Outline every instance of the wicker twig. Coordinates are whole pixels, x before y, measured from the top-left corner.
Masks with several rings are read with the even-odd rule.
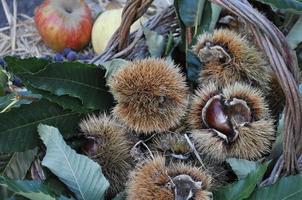
[[[256,10],[245,0],[210,0],[242,18],[251,30],[257,40],[258,44],[266,54],[270,62],[272,69],[276,75],[283,91],[286,97],[285,114],[285,120],[284,145],[284,150],[283,154],[284,158],[284,168],[287,174],[292,174],[296,172],[297,168],[297,158],[302,152],[302,136],[301,138],[302,125],[301,121],[302,117],[302,113],[301,98],[298,89],[298,69],[296,60],[293,56],[293,52],[290,48],[283,34],[266,18]]]
[[[280,176],[284,163],[284,158],[282,154],[279,159],[277,161],[272,171],[270,176],[259,185],[262,186],[266,186],[274,184],[278,179]]]
[[[118,31],[115,33],[109,42],[104,52],[93,59],[90,63],[96,64],[100,64],[114,58],[123,58],[129,60],[137,59],[142,58],[149,56],[147,47],[146,43],[144,39],[144,35],[142,30],[137,30],[129,35],[128,41],[129,45],[124,49],[122,51],[118,51],[119,35]],[[155,31],[160,34],[166,36],[171,32],[173,33],[177,33],[178,29],[176,16],[175,12],[174,7],[171,6],[157,15],[150,18],[143,26],[149,29]]]
[[[128,37],[130,33],[130,31],[131,25],[145,13],[149,6],[153,1],[154,0],[131,0],[133,1],[128,1],[124,9],[123,9],[121,26],[120,26],[118,31],[119,39],[119,45],[118,50],[120,51],[126,47],[127,45]]]

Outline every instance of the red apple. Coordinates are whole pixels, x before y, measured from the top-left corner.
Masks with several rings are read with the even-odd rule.
[[[35,20],[36,26],[44,42],[51,48],[57,51],[61,51],[65,48],[71,48],[75,50],[79,50],[87,45],[91,38],[91,33],[93,22],[90,9],[84,1],[85,0],[45,0],[42,4],[35,9]]]

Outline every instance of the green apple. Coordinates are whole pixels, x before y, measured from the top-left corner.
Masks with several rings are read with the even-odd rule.
[[[111,10],[108,10],[99,15],[99,16],[94,23],[92,31],[92,43],[94,51],[99,54],[100,53],[104,51],[109,41],[116,30],[117,30],[121,23],[121,19],[122,11],[124,9],[115,9]],[[138,20],[132,25],[131,30],[131,31],[135,31],[141,27],[141,23],[144,19],[140,20]]]

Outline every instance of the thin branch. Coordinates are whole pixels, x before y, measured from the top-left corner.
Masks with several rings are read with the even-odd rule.
[[[152,152],[149,148],[145,143],[143,140],[138,141],[133,147],[134,148],[136,148],[139,144],[143,144],[145,148],[146,148],[150,155],[153,160],[154,158],[154,156]]]
[[[206,170],[206,168],[201,158],[194,145],[191,141],[187,134],[184,134],[185,137],[190,147],[193,151],[195,155],[200,163],[204,170]]]

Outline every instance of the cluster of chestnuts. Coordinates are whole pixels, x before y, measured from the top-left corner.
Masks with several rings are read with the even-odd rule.
[[[228,179],[223,166],[227,158],[238,158],[250,160],[257,160],[269,154],[272,144],[275,139],[275,121],[278,117],[278,111],[282,110],[282,98],[274,99],[272,89],[278,88],[272,72],[267,61],[255,46],[241,35],[233,31],[225,29],[219,29],[210,34],[206,33],[200,36],[193,50],[203,64],[199,77],[199,86],[195,91],[191,91],[187,85],[186,78],[182,73],[180,68],[168,60],[151,58],[130,62],[115,72],[109,80],[108,84],[116,102],[115,106],[110,115],[91,116],[81,122],[81,131],[86,135],[88,148],[82,150],[90,157],[99,162],[106,177],[110,183],[110,187],[106,194],[106,198],[110,199],[126,189],[127,199],[131,200],[142,199],[163,199],[167,200],[178,199],[199,199],[204,200],[211,199],[211,191]],[[195,147],[203,162],[196,158],[196,152],[193,152],[192,145]],[[274,104],[280,107],[273,109]]]

